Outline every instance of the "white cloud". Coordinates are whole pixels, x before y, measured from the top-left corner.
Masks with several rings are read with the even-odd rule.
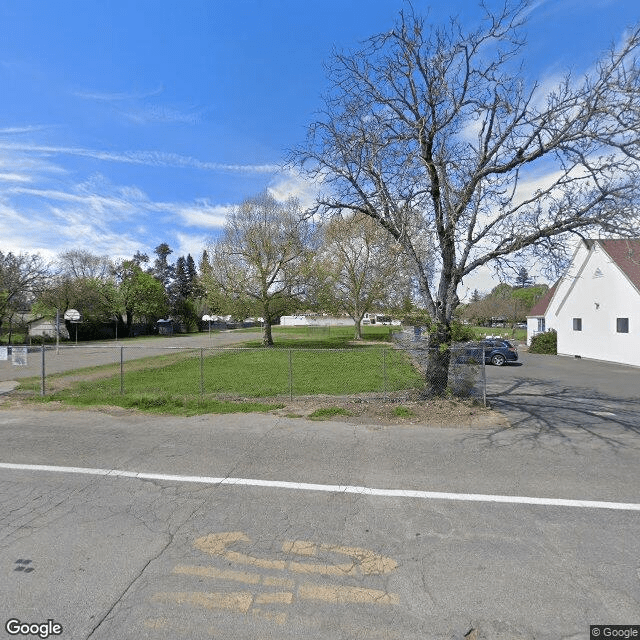
[[[195,235],[179,232],[175,235],[178,241],[177,249],[173,252],[177,259],[178,256],[186,256],[190,253],[193,258],[197,265],[198,264],[203,251],[206,247],[208,243],[208,238],[203,235]]]
[[[248,165],[238,164],[231,164],[203,161],[196,158],[168,152],[154,151],[132,151],[116,152],[78,147],[73,147],[31,144],[25,143],[0,141],[0,148],[9,151],[40,153],[55,155],[71,155],[96,159],[106,161],[148,166],[186,168],[192,168],[210,171],[249,173],[275,173],[280,170],[280,166],[275,164]]]
[[[16,127],[12,127],[0,128],[0,135],[12,135],[26,133],[30,133],[36,131],[40,131],[44,129],[49,128],[42,125],[26,125],[28,126]]]
[[[90,91],[92,90],[82,91],[75,91],[71,94],[79,98],[103,102],[117,102],[124,101],[139,100],[159,96],[165,89],[161,86],[156,89],[145,92],[136,91],[124,92]]]
[[[212,205],[205,202],[192,205],[185,205],[167,204],[162,207],[168,211],[175,211],[182,219],[187,226],[193,226],[218,229],[223,227],[226,220],[226,216],[233,210],[233,205]]]
[[[276,200],[283,201],[291,197],[297,198],[303,208],[310,208],[314,206],[319,189],[319,185],[315,183],[297,171],[292,169],[287,169],[278,173],[274,178],[271,185],[269,186],[268,191]]]
[[[183,110],[163,105],[146,105],[139,108],[124,110],[120,111],[127,119],[137,124],[170,123],[199,124],[202,120],[202,114],[197,110]]]
[[[20,183],[25,182],[29,182],[33,179],[31,176],[24,174],[12,173],[8,173],[0,172],[0,181],[11,182],[18,182]]]

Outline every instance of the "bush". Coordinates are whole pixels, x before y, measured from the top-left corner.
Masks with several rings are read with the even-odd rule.
[[[557,354],[557,333],[553,329],[544,333],[540,333],[533,337],[529,349],[529,353],[546,354]]]

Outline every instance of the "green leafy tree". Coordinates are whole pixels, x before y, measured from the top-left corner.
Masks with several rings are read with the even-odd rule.
[[[14,315],[21,310],[27,310],[34,299],[44,287],[49,273],[49,266],[39,254],[31,254],[25,253],[15,254],[11,252],[5,254],[0,251],[0,335],[1,337],[5,321],[9,324],[10,339]]]
[[[169,293],[171,284],[175,271],[175,267],[169,263],[168,258],[173,251],[167,243],[162,243],[154,249],[154,252],[157,256],[153,264],[151,273],[160,281],[168,295]]]
[[[365,314],[373,310],[374,305],[388,307],[395,291],[403,289],[402,278],[402,256],[399,246],[391,242],[388,233],[369,218],[363,219],[356,215],[332,218],[324,227],[322,233],[322,246],[317,259],[321,263],[328,295],[336,309],[347,312],[355,323],[355,340],[362,339],[361,324]]]
[[[522,288],[530,286],[533,282],[529,275],[528,271],[525,267],[521,267],[518,271],[515,281],[515,288]]]
[[[165,316],[169,310],[169,303],[166,291],[162,283],[150,273],[143,270],[138,260],[124,261],[117,270],[119,282],[118,290],[121,309],[120,314],[121,322],[125,327],[127,335],[132,335],[132,328],[134,320],[145,323],[149,327],[159,319]]]

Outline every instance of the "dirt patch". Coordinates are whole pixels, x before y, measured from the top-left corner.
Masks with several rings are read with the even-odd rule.
[[[338,408],[351,415],[336,414],[327,419],[353,424],[362,424],[384,426],[418,426],[464,428],[505,428],[509,426],[507,419],[500,413],[470,400],[464,400],[449,398],[420,398],[417,393],[412,395],[404,393],[395,395],[391,394],[384,399],[376,395],[363,394],[357,397],[314,396],[287,400],[285,407],[272,413],[286,417],[294,417],[307,418],[316,411]]]
[[[363,394],[348,397],[322,396],[297,397],[292,400],[283,397],[262,399],[265,403],[274,402],[285,406],[270,412],[274,415],[291,418],[321,419],[310,414],[324,413],[327,420],[347,423],[382,427],[386,426],[466,428],[507,428],[510,424],[502,414],[469,399],[441,398],[423,398],[417,393],[400,392],[383,398],[376,394]],[[142,411],[109,405],[78,408],[56,401],[44,403],[34,402],[34,393],[18,390],[0,395],[0,404],[3,408],[58,411],[91,410],[118,416],[138,414]],[[229,400],[254,400],[234,397]]]

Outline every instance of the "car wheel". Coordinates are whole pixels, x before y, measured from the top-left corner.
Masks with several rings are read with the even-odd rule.
[[[496,366],[501,366],[505,364],[506,360],[504,356],[500,354],[495,354],[491,359],[491,363]]]

